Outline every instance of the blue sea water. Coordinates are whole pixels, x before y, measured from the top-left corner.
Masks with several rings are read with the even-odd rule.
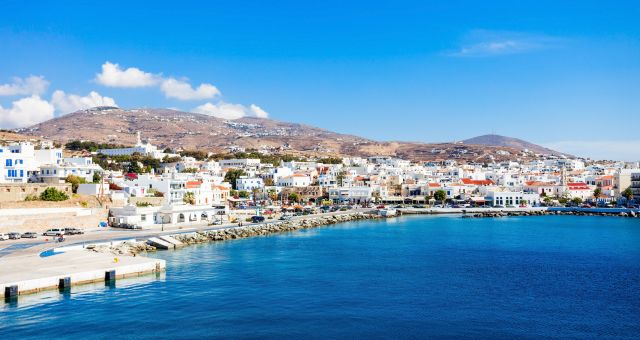
[[[612,338],[627,339],[640,338],[640,220],[627,218],[555,216],[490,219],[463,219],[459,217],[427,216],[356,222],[296,232],[194,246],[171,252],[160,252],[150,255],[167,260],[167,274],[118,281],[115,287],[100,285],[75,287],[67,294],[52,292],[21,297],[16,303],[0,305],[0,338],[238,338],[509,338]]]

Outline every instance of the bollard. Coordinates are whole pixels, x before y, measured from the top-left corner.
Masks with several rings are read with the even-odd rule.
[[[116,272],[115,270],[105,271],[105,281],[115,281],[116,279]]]
[[[18,290],[18,286],[17,285],[13,285],[11,286],[6,286],[5,289],[5,300],[9,300],[13,299],[17,297],[19,292]]]
[[[71,285],[71,278],[69,277],[59,278],[59,284],[58,286],[61,291],[70,289]]]

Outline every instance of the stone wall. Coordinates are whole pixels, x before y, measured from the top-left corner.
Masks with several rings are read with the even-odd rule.
[[[70,195],[71,197],[72,191],[70,183],[53,183],[49,184],[41,183],[2,183],[0,186],[0,202],[11,202],[24,201],[27,196],[32,195],[39,196],[46,188],[53,187]]]
[[[55,227],[75,227],[85,229],[97,229],[99,223],[107,220],[107,210],[102,208],[87,209],[81,208],[45,208],[43,209],[0,209],[0,232],[5,233],[14,231],[23,233],[29,231],[41,233],[50,228]]]

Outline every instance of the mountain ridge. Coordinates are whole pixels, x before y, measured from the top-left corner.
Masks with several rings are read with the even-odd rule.
[[[494,134],[486,134],[466,139],[461,142],[464,144],[469,144],[495,146],[510,147],[523,150],[530,150],[536,153],[540,154],[563,155],[567,155],[567,154],[544,147],[518,138],[510,137]]]
[[[284,122],[265,118],[247,117],[234,120],[227,120],[207,115],[167,109],[142,108],[129,110],[112,107],[98,107],[69,113],[18,131],[51,139],[63,143],[73,140],[84,140],[134,145],[136,132],[140,131],[144,139],[164,148],[192,150],[205,150],[213,152],[231,152],[245,150],[254,150],[276,153],[288,153],[315,156],[390,156],[423,161],[442,161],[448,159],[458,159],[463,162],[485,162],[518,159],[534,159],[535,155],[517,148],[505,146],[493,146],[458,143],[432,143],[389,141],[377,141],[349,134],[343,134],[305,124]]]

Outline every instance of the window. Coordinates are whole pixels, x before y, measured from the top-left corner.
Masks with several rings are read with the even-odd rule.
[[[146,221],[147,215],[146,214],[142,214],[141,217],[141,221]]]
[[[12,160],[10,159],[6,159],[5,164],[5,166],[12,166]]]

